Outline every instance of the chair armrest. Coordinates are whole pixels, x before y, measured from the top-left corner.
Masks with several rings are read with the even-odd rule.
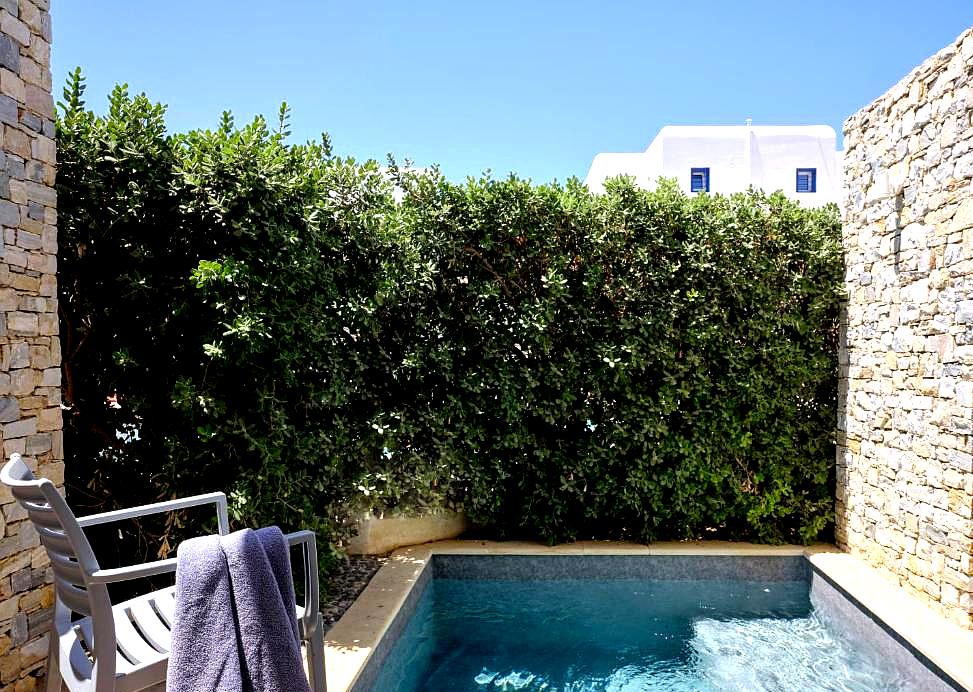
[[[303,546],[305,594],[304,613],[301,619],[305,635],[309,639],[320,624],[318,565],[315,532],[303,530],[284,535],[290,547]]]
[[[89,583],[98,584],[106,584],[142,578],[175,571],[177,566],[177,558],[169,559],[116,568],[96,570],[88,578]]]
[[[209,504],[216,504],[219,533],[223,536],[229,532],[226,495],[221,492],[205,494],[101,513],[77,518],[78,524],[83,528],[101,524],[179,510],[187,508]]]

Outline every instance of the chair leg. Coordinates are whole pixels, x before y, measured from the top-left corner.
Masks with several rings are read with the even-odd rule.
[[[46,692],[61,692],[62,688],[62,683],[59,666],[59,641],[56,627],[52,626],[49,635],[49,648],[46,687]]]
[[[318,616],[318,621],[311,638],[306,642],[307,652],[308,675],[309,683],[312,692],[326,692],[326,681],[324,652],[323,625]]]

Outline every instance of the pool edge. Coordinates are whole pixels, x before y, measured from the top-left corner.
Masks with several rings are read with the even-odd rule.
[[[600,555],[645,556],[659,555],[738,556],[804,556],[812,569],[853,601],[863,613],[880,626],[895,633],[905,644],[931,663],[944,675],[962,687],[973,690],[973,659],[962,652],[973,651],[973,633],[949,622],[860,560],[829,545],[799,546],[777,546],[711,541],[691,543],[658,543],[649,545],[592,541],[553,546],[524,542],[500,542],[451,540],[396,550],[344,616],[327,632],[325,644],[328,692],[352,692],[375,654],[384,657],[390,644],[383,639],[403,609],[413,608],[431,575],[434,555],[514,555],[537,556],[560,555]]]

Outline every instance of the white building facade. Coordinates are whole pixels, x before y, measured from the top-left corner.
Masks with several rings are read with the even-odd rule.
[[[830,126],[669,126],[662,128],[646,151],[639,153],[601,153],[595,156],[585,180],[587,186],[594,192],[604,192],[604,180],[621,175],[632,176],[640,187],[652,189],[660,177],[674,178],[686,193],[706,192],[726,194],[745,191],[751,186],[769,192],[779,190],[806,206],[818,206],[838,201],[841,193],[841,152],[836,149],[836,133]]]

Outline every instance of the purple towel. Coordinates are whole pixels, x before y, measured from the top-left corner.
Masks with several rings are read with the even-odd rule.
[[[167,684],[167,692],[195,692],[206,689],[221,692],[309,692],[301,657],[288,546],[280,529],[271,527],[255,531],[247,529],[222,537],[210,536],[187,540],[179,546],[176,585],[176,602]]]

